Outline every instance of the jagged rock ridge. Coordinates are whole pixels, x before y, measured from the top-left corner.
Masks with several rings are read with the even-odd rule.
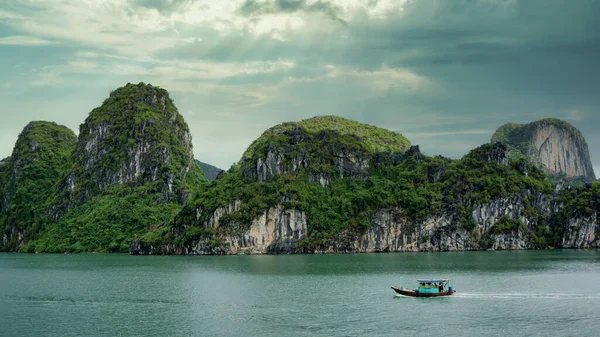
[[[523,125],[511,123],[501,126],[492,137],[492,141],[499,141],[508,144],[511,149],[511,157],[517,157],[522,156],[526,157],[536,164],[541,165],[548,174],[557,177],[575,178],[580,177],[587,181],[592,181],[596,180],[591,161],[588,146],[580,131],[565,121],[554,119],[545,119]]]

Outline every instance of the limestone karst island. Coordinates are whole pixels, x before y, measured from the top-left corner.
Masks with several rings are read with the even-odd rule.
[[[1,250],[36,253],[120,252],[134,254],[188,254],[192,255],[334,253],[428,251],[505,250],[599,247],[600,228],[597,219],[600,203],[600,183],[596,182],[587,142],[577,129],[561,119],[544,119],[525,124],[500,124],[490,140],[458,159],[426,155],[401,133],[335,116],[321,116],[274,125],[250,144],[236,163],[225,171],[194,159],[190,129],[164,88],[140,82],[115,89],[81,124],[78,133],[49,121],[33,121],[24,127],[10,156],[0,161]]]
[[[0,0],[0,337],[379,337],[398,336],[469,337],[591,337],[600,335],[600,0]]]

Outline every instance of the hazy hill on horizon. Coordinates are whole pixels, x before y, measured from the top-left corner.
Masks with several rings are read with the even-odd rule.
[[[219,174],[220,173],[224,170],[210,164],[201,161],[197,159],[196,160],[196,161],[208,180],[211,181],[215,180]]]

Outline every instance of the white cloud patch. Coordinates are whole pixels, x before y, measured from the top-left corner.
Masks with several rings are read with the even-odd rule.
[[[141,56],[151,54],[157,50],[171,47],[180,42],[192,39],[201,39],[194,28],[211,29],[225,35],[240,32],[248,32],[256,36],[268,35],[281,40],[287,40],[297,31],[329,26],[323,20],[323,14],[335,18],[339,16],[339,21],[349,20],[361,13],[376,17],[380,17],[390,12],[399,12],[410,1],[406,0],[333,0],[329,1],[317,0],[302,1],[303,7],[296,11],[283,10],[271,11],[255,16],[245,16],[240,14],[240,9],[248,2],[243,0],[213,1],[209,0],[170,2],[172,10],[163,12],[151,7],[138,5],[136,1],[128,0],[98,1],[64,0],[59,2],[48,0],[22,0],[6,9],[0,9],[0,18],[4,19],[4,23],[30,35],[5,38],[4,44],[42,45],[52,43],[51,40],[64,40],[115,51],[121,56]],[[249,1],[259,6],[272,6],[276,3],[290,4],[286,1]]]
[[[103,78],[108,74],[115,79],[114,85],[122,85],[122,77],[128,82],[145,82],[155,84],[174,92],[209,96],[212,101],[221,97],[227,100],[222,103],[234,106],[246,106],[255,107],[264,104],[277,94],[276,86],[268,82],[266,83],[235,85],[220,82],[236,77],[263,76],[270,74],[289,71],[295,67],[295,62],[286,60],[258,62],[233,62],[197,61],[178,62],[172,61],[156,61],[145,63],[130,61],[126,58],[107,56],[92,52],[77,52],[73,59],[63,64],[44,67],[38,71],[36,77],[30,84],[35,87],[64,85],[79,86],[84,75],[87,79],[95,77]]]
[[[433,84],[430,80],[413,72],[406,69],[391,68],[384,65],[378,69],[373,71],[355,70],[357,69],[332,67],[325,77],[331,78],[345,78],[349,80],[359,81],[369,90],[376,92],[383,92],[400,88],[407,92],[423,89],[427,86]]]
[[[20,16],[12,15],[5,23],[14,28],[28,33],[41,39],[51,39],[69,41],[104,48],[108,48],[126,55],[141,55],[156,48],[172,46],[174,40],[166,36],[150,36],[167,30],[171,24],[169,18],[161,16],[156,10],[137,8],[129,1],[120,0],[110,1],[82,1],[78,0],[52,1],[41,1],[25,0],[12,7],[27,15]]]
[[[410,3],[410,0],[359,0],[355,1],[337,0],[332,0],[332,3],[343,9],[341,16],[346,19],[350,19],[355,14],[360,11],[367,13],[369,17],[376,19],[385,18],[388,14],[402,12],[407,4]]]
[[[73,60],[69,61],[65,64],[45,67],[46,73],[69,74],[88,72],[98,74],[113,73],[125,75],[146,75],[152,77],[172,77],[175,81],[182,80],[213,81],[239,75],[252,75],[270,73],[282,70],[288,70],[294,68],[294,62],[288,60],[257,62],[231,62],[197,61],[178,62],[172,61],[151,61],[146,65],[135,62],[128,62],[132,59],[88,52],[77,52]]]
[[[303,77],[289,77],[285,85],[292,86],[295,84],[307,84],[309,85],[318,83],[329,84],[333,87],[337,87],[332,83],[344,83],[345,90],[341,92],[350,94],[349,98],[363,97],[368,98],[378,97],[391,91],[399,91],[405,94],[409,94],[422,91],[431,91],[436,90],[436,85],[434,81],[409,70],[400,68],[391,68],[384,65],[374,70],[362,70],[345,66],[335,66],[330,64],[324,66],[319,75]]]
[[[17,35],[19,36],[9,36],[0,38],[0,45],[8,45],[29,46],[44,46],[56,44],[57,42],[44,39],[31,36]]]

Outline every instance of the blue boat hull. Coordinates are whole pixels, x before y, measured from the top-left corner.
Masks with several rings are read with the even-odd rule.
[[[417,291],[411,289],[401,288],[394,286],[390,287],[397,293],[402,295],[416,297],[436,297],[449,296],[455,293],[456,291],[454,290],[435,293],[420,293]]]

